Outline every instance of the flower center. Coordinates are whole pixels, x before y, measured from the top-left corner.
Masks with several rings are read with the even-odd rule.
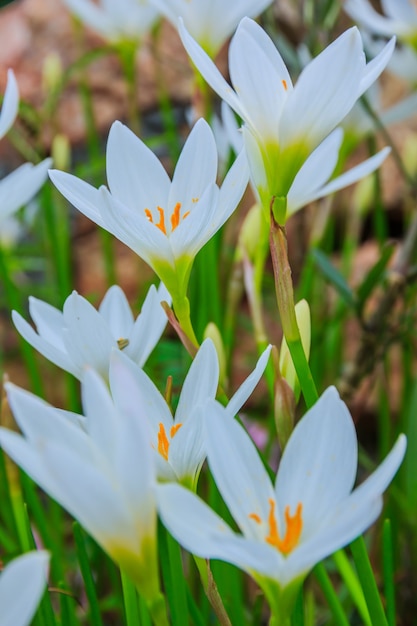
[[[159,221],[155,223],[153,217],[152,213],[147,207],[144,211],[146,216],[151,223],[154,223],[156,227],[160,229],[164,234],[167,234],[165,220],[165,210],[158,205],[157,210],[159,214]],[[171,227],[171,233],[177,228],[180,223],[181,219],[184,220],[188,216],[190,212],[188,211],[181,216],[180,214],[181,208],[181,204],[179,201],[175,206],[173,211],[170,217]]]
[[[298,545],[302,531],[303,524],[302,517],[302,503],[298,503],[295,514],[291,515],[289,506],[286,506],[284,511],[286,527],[285,535],[281,538],[275,513],[275,501],[270,497],[269,502],[270,508],[268,518],[268,534],[265,538],[265,541],[276,548],[285,556],[286,556]],[[261,517],[255,513],[250,513],[249,518],[253,520],[258,524],[262,523]]]
[[[128,346],[129,344],[129,340],[126,338],[122,338],[122,337],[117,340],[117,344],[119,349],[122,350]]]
[[[171,440],[176,434],[181,427],[182,423],[175,424],[170,428],[169,435],[170,439],[169,440],[163,423],[159,423],[158,442],[158,451],[165,460],[168,461],[169,451]]]

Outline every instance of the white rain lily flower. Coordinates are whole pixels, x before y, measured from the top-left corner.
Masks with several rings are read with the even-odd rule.
[[[18,113],[19,99],[19,94],[17,82],[13,72],[10,68],[8,71],[6,89],[3,100],[3,103],[0,115],[0,139],[3,138],[10,129]]]
[[[11,218],[17,210],[28,203],[46,181],[48,176],[48,171],[52,164],[52,159],[48,158],[36,165],[29,163],[23,164],[0,181],[0,229],[3,222]]]
[[[49,173],[52,181],[64,196],[76,207],[96,223],[110,232],[132,249],[152,267],[166,286],[172,297],[174,309],[178,319],[186,318],[189,313],[186,293],[191,269],[196,254],[221,227],[236,208],[245,190],[249,174],[245,155],[242,151],[230,169],[220,189],[216,186],[217,164],[217,151],[213,134],[208,124],[202,118],[194,126],[184,146],[171,181],[163,166],[151,150],[127,128],[119,122],[112,124],[107,145],[107,177],[109,189],[102,187],[98,190],[72,175],[54,170]]]
[[[178,485],[160,485],[157,490],[158,506],[163,522],[176,539],[190,552],[204,558],[225,560],[248,572],[259,582],[276,614],[294,601],[300,583],[314,565],[354,539],[374,522],[382,508],[382,494],[391,481],[405,454],[406,438],[401,435],[390,454],[367,480],[352,491],[357,471],[357,440],[353,421],[345,404],[341,401],[335,387],[330,387],[295,428],[284,451],[274,486],[249,436],[236,420],[230,419],[217,402],[210,405],[205,416],[207,457],[215,482],[242,534],[237,534],[213,511],[195,495]]]
[[[203,410],[207,402],[215,399],[219,381],[219,364],[216,350],[211,339],[206,339],[198,351],[190,367],[182,388],[177,408],[173,417],[170,407],[146,373],[129,361],[119,352],[114,353],[113,360],[124,362],[124,368],[129,368],[130,376],[137,386],[138,392],[144,400],[144,411],[150,424],[151,432],[151,443],[156,463],[158,479],[162,481],[173,481],[178,482],[195,491],[200,470],[206,455],[206,450],[202,417]],[[258,383],[265,369],[271,349],[270,345],[260,357],[255,368],[235,393],[224,410],[230,418],[235,416],[247,400]],[[125,401],[126,391],[123,379],[119,376],[123,368],[111,368],[110,388],[116,407]]]
[[[246,16],[251,17],[256,17],[272,4],[272,0],[236,0],[226,3],[222,0],[150,0],[176,28],[179,16],[184,20],[185,26],[192,36],[209,55],[214,58],[229,36],[232,35],[241,19]]]
[[[41,187],[47,178],[47,172],[52,163],[51,159],[46,159],[36,166],[29,163],[24,164],[0,181],[0,230],[3,222],[10,219],[17,210],[29,202],[29,201]],[[19,93],[16,79],[12,70],[8,70],[8,75],[7,84],[0,116],[0,140],[8,132],[14,121],[18,112],[19,100]]]
[[[32,622],[32,618],[36,610],[46,586],[48,566],[50,555],[45,551],[33,551],[16,558],[7,565],[0,575],[0,626],[29,626]]]
[[[343,7],[352,19],[371,32],[381,35],[388,36],[397,35],[400,39],[411,43],[416,41],[417,35],[417,11],[415,6],[411,0],[381,0],[381,8],[386,15],[382,15],[376,11],[368,0],[345,0]]]
[[[82,384],[82,396],[84,416],[75,421],[71,414],[56,409],[34,395],[11,384],[6,384],[10,407],[22,434],[18,434],[4,428],[0,428],[0,444],[7,454],[47,493],[73,515],[135,583],[140,593],[148,603],[158,598],[159,588],[157,558],[155,472],[148,425],[144,409],[145,403],[123,362],[118,360],[113,366],[124,370],[120,374],[124,380],[125,395],[116,408],[106,384],[93,369],[87,369]]]
[[[160,301],[170,301],[170,296],[162,283],[158,290],[152,284],[145,298],[140,315],[135,320],[126,297],[121,288],[115,285],[108,290],[97,310],[84,298],[75,291],[66,299],[62,312],[49,304],[33,297],[29,297],[29,310],[37,331],[16,311],[12,312],[13,321],[18,331],[31,345],[52,362],[81,380],[87,366],[94,368],[104,379],[108,380],[110,356],[113,349],[117,347],[142,368],[160,338],[168,321]]]
[[[263,29],[252,20],[244,18],[240,23],[229,49],[229,71],[234,89],[228,84],[209,57],[190,35],[180,19],[179,31],[184,45],[193,61],[207,82],[238,114],[244,121],[243,134],[253,180],[261,198],[264,209],[269,212],[270,204],[274,203],[275,217],[279,224],[286,221],[286,198],[297,173],[310,155],[342,120],[360,97],[385,68],[392,53],[395,43],[392,39],[375,59],[366,64],[361,37],[357,28],[350,28],[305,67],[294,87],[287,69],[277,49]]]
[[[157,11],[148,0],[101,0],[97,3],[91,0],[63,0],[68,9],[93,30],[100,34],[103,38],[111,42],[116,43],[125,41],[140,42],[156,21],[159,15]]]

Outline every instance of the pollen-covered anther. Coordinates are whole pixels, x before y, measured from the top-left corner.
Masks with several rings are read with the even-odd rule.
[[[168,461],[169,454],[170,440],[169,440],[163,423],[159,423],[158,440],[158,451],[161,456],[167,461]],[[170,438],[172,439],[176,434],[181,427],[183,423],[179,423],[172,426],[170,430]]]
[[[171,232],[173,232],[178,226],[181,220],[186,218],[189,214],[189,211],[185,213],[182,217],[180,216],[181,204],[179,201],[175,206],[170,219],[171,225]],[[159,222],[155,224],[164,234],[167,234],[166,230],[165,221],[165,213],[164,209],[159,206],[157,208],[160,217]],[[146,216],[151,223],[154,223],[152,212],[147,208],[144,211]]]
[[[287,81],[285,79],[281,79],[283,80],[281,81],[285,91],[289,90],[288,89]]]
[[[302,503],[298,503],[295,514],[292,516],[290,513],[290,507],[286,506],[284,511],[286,527],[285,535],[281,538],[279,533],[278,526],[275,514],[275,503],[273,499],[269,499],[270,509],[268,518],[269,534],[265,539],[267,543],[277,548],[282,554],[287,555],[297,546],[301,535],[303,523],[302,522]]]
[[[120,338],[118,339],[117,340],[117,344],[119,349],[122,350],[128,346],[129,344],[129,340],[126,338]]]

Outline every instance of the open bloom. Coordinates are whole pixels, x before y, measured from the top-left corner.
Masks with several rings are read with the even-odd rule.
[[[245,154],[241,153],[229,171],[220,189],[216,186],[217,162],[217,152],[214,138],[209,126],[204,120],[199,120],[193,128],[184,146],[171,181],[163,166],[151,150],[128,129],[119,122],[112,124],[107,145],[107,178],[110,191],[105,186],[98,190],[85,182],[69,174],[55,170],[50,172],[51,179],[64,196],[88,217],[120,239],[146,261],[154,270],[165,284],[172,297],[175,311],[185,297],[191,269],[195,256],[208,240],[218,231],[237,206],[247,185],[248,171]]]
[[[33,551],[16,558],[5,567],[0,576],[0,626],[29,626],[46,586],[49,558],[49,553],[45,551]]]
[[[238,422],[226,416],[221,406],[214,403],[208,408],[205,423],[208,462],[216,483],[242,534],[237,534],[213,511],[195,495],[177,485],[159,485],[158,490],[158,505],[163,522],[178,541],[189,551],[201,557],[221,559],[232,563],[251,574],[263,588],[272,605],[287,602],[287,592],[293,597],[294,588],[315,564],[354,539],[376,519],[382,509],[382,494],[392,479],[404,456],[406,445],[405,437],[401,435],[390,454],[370,477],[352,492],[357,469],[357,441],[353,421],[345,404],[341,401],[335,388],[330,387],[295,428],[284,451],[274,486],[250,438]]]
[[[150,0],[170,22],[177,27],[179,17],[183,18],[185,25],[192,36],[211,57],[215,57],[226,40],[235,30],[239,22],[244,16],[255,17],[261,13],[266,7],[272,4],[272,0],[236,0],[226,3],[222,0]]]
[[[113,360],[124,361],[124,367],[129,369],[131,380],[135,382],[139,393],[144,400],[144,409],[151,428],[151,445],[155,456],[158,480],[180,482],[191,489],[195,489],[201,467],[206,455],[206,451],[203,422],[203,411],[208,401],[213,401],[216,396],[219,379],[219,362],[212,339],[205,339],[191,365],[183,385],[174,417],[170,407],[146,373],[133,363],[126,360],[120,352],[113,355]],[[254,370],[242,384],[230,400],[224,412],[231,418],[236,415],[251,394],[261,377],[268,361],[270,350],[270,345],[260,357]],[[123,380],[111,375],[110,386],[115,405],[125,401],[126,391]],[[119,370],[111,369],[118,374]]]
[[[396,35],[402,40],[411,42],[417,40],[417,11],[415,6],[411,0],[381,0],[381,6],[385,16],[376,11],[368,0],[346,0],[343,6],[344,10],[357,22],[362,26],[371,32],[382,35],[389,36]]]
[[[22,434],[0,428],[0,444],[10,457],[44,490],[76,518],[136,584],[144,599],[149,600],[158,595],[159,586],[157,573],[155,473],[147,421],[144,412],[144,402],[123,363],[119,360],[113,366],[122,370],[119,375],[124,379],[125,397],[121,398],[116,409],[106,384],[93,369],[87,370],[82,383],[82,398],[85,417],[58,410],[31,394],[11,384],[6,385],[10,406]]]
[[[314,149],[321,150],[320,144],[342,120],[357,100],[384,69],[392,53],[394,45],[393,39],[370,63],[366,64],[361,37],[357,28],[352,28],[344,33],[304,68],[294,87],[281,56],[263,29],[252,20],[243,18],[232,40],[229,51],[229,70],[234,89],[227,83],[209,57],[190,35],[181,20],[179,30],[184,45],[193,61],[208,83],[238,114],[244,121],[243,133],[252,176],[265,209],[269,211],[271,202],[275,201],[276,221],[284,223],[286,215],[286,198],[298,172]]]
[[[39,189],[45,181],[47,177],[47,172],[52,163],[51,159],[46,159],[36,166],[29,163],[24,164],[0,181],[0,229],[5,222],[11,218],[16,211],[30,200]],[[17,115],[19,102],[19,95],[17,83],[13,72],[9,69],[6,90],[4,96],[3,104],[0,115],[0,139],[9,131]]]
[[[37,333],[16,310],[12,314],[14,324],[21,335],[42,354],[55,364],[82,380],[86,365],[92,367],[104,378],[108,380],[110,355],[113,348],[118,348],[142,368],[158,341],[166,325],[167,319],[160,301],[170,301],[170,297],[162,283],[158,290],[152,285],[143,303],[141,314],[135,320],[126,297],[120,287],[112,286],[107,292],[97,311],[89,302],[75,291],[66,299],[62,312],[47,303],[33,297],[29,298],[29,308],[31,316],[37,328]]]
[[[98,3],[88,0],[63,0],[68,9],[87,25],[101,35],[105,39],[115,43],[126,40],[139,43],[143,37],[150,29],[158,17],[158,12],[148,0],[102,0]]]

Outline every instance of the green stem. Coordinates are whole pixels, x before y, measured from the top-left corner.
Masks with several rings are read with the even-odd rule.
[[[173,307],[175,314],[183,332],[194,345],[198,347],[199,343],[195,335],[191,320],[190,311],[190,304],[188,299],[185,295],[183,298],[179,299],[173,300]]]
[[[130,129],[138,135],[140,134],[141,126],[141,118],[140,111],[137,100],[137,65],[136,61],[137,47],[135,43],[130,42],[126,42],[116,49],[120,60],[127,86],[128,104],[128,118]]]
[[[384,611],[378,589],[372,569],[364,540],[362,536],[353,541],[350,546],[360,581],[368,607],[369,612],[372,624],[380,626],[388,626],[388,622]]]
[[[137,594],[135,585],[131,581],[129,577],[121,570],[121,577],[123,593],[125,611],[126,623],[127,626],[136,626],[140,623],[139,618],[139,611]]]
[[[299,330],[296,318],[292,277],[288,258],[286,233],[284,228],[278,225],[271,211],[270,247],[274,273],[277,302],[283,330],[299,381],[300,385],[307,407],[309,408],[318,400],[318,394],[302,344]]]

